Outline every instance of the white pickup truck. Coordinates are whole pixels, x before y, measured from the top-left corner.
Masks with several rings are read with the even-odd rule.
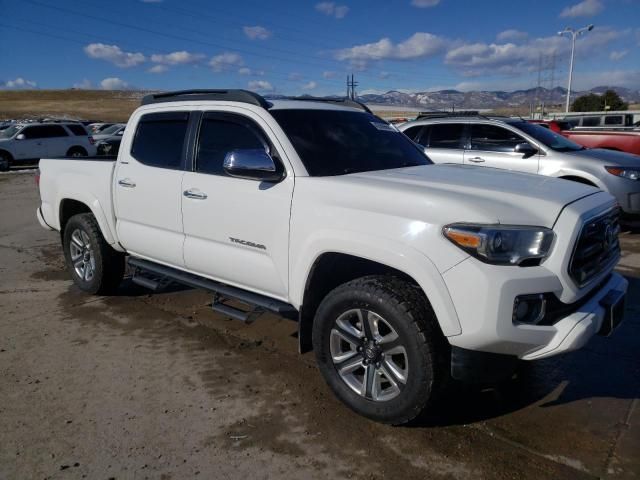
[[[36,213],[42,227],[60,231],[66,261],[76,284],[85,291],[99,294],[116,288],[123,278],[126,260],[133,269],[133,281],[154,290],[171,281],[213,291],[212,309],[234,318],[251,322],[259,312],[272,311],[298,321],[300,351],[315,350],[320,371],[336,395],[353,410],[376,421],[397,424],[408,422],[432,404],[450,378],[479,383],[494,382],[511,375],[518,360],[536,360],[580,348],[595,334],[608,335],[622,319],[627,281],[613,270],[620,256],[616,201],[606,192],[570,181],[470,166],[434,165],[407,137],[356,102],[297,99],[268,101],[255,93],[239,90],[200,90],[147,95],[128,123],[117,159],[41,159],[39,185],[42,202]]]

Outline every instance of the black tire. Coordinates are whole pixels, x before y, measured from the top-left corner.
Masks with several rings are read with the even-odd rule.
[[[105,240],[94,216],[90,213],[75,215],[69,219],[64,229],[63,238],[63,249],[66,263],[76,285],[82,290],[91,294],[107,294],[116,290],[123,278],[125,269],[124,254],[113,249]],[[74,264],[80,261],[77,257],[78,250],[84,252],[81,256],[84,265],[90,264],[91,275],[81,275]],[[80,244],[76,241],[79,237],[86,247],[80,248]],[[79,268],[81,272],[87,272],[84,268]]]
[[[449,378],[448,343],[441,332],[430,304],[417,286],[393,276],[376,275],[359,278],[344,284],[331,291],[322,301],[315,315],[313,329],[313,344],[319,368],[326,381],[337,397],[358,414],[379,422],[397,425],[411,421],[432,405],[443,390]],[[406,368],[405,382],[395,382],[400,388],[393,398],[374,400],[364,382],[366,375],[365,366],[359,367],[363,370],[362,390],[366,390],[365,396],[356,392],[340,374],[332,356],[333,343],[332,334],[336,338],[338,319],[343,323],[353,309],[363,309],[374,314],[371,318],[383,319],[382,325],[377,319],[378,328],[385,325],[394,329],[398,340],[385,345],[400,344],[406,350],[401,359]],[[376,367],[373,383],[386,382],[391,388],[393,383],[385,381],[382,370],[390,371],[387,362],[391,356],[373,352],[373,348],[383,349],[388,348],[381,344],[367,349],[365,343],[360,343],[362,362],[370,361],[368,367]],[[353,353],[352,342],[345,341],[344,345]],[[387,378],[401,379],[386,373]],[[353,361],[357,363],[358,355],[353,355]],[[360,337],[352,337],[352,340],[362,341]],[[385,391],[378,384],[378,391]],[[350,320],[358,324],[357,318]],[[351,378],[359,378],[354,373]]]
[[[5,172],[5,171],[9,171],[11,166],[12,160],[11,156],[8,153],[4,152],[0,152],[0,171]]]
[[[85,157],[89,154],[88,153],[84,148],[80,147],[73,147],[68,150],[66,157]]]

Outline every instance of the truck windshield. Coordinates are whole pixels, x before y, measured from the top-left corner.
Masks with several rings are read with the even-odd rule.
[[[275,109],[270,112],[287,135],[311,176],[332,176],[360,172],[391,169],[422,165],[427,165],[432,163],[421,150],[407,137],[379,118],[369,113],[339,110],[291,109]]]
[[[511,123],[512,126],[521,130],[544,145],[553,150],[561,152],[566,152],[583,150],[585,148],[550,130],[533,123],[523,121]]]

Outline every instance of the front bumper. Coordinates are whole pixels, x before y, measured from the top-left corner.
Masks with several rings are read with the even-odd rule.
[[[531,360],[543,358],[578,349],[585,345],[590,338],[600,331],[606,314],[605,308],[599,304],[610,291],[627,292],[628,281],[615,271],[607,280],[587,293],[588,301],[578,302],[575,310],[558,319],[551,325],[534,325],[513,323],[512,315],[515,296],[548,292],[560,297],[562,285],[558,277],[544,267],[499,267],[482,264],[474,259],[468,259],[445,273],[444,278],[455,305],[462,327],[462,334],[447,338],[452,346],[476,351],[515,356],[523,360]]]

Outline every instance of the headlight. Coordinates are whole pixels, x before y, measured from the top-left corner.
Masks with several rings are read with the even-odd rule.
[[[485,225],[453,224],[444,227],[443,232],[444,236],[460,248],[482,261],[488,263],[502,265],[520,265],[525,266],[538,265],[547,257],[550,252],[554,237],[553,231],[543,227],[515,226],[503,225]]]
[[[605,168],[609,173],[614,175],[632,180],[640,180],[640,169],[636,168],[620,167],[616,167],[606,166]]]

